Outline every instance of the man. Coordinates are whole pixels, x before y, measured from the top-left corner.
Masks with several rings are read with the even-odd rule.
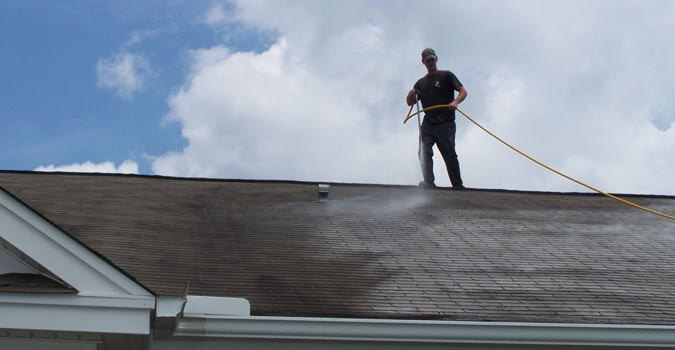
[[[455,136],[456,132],[455,111],[460,103],[466,98],[467,92],[456,76],[450,71],[438,70],[436,53],[433,49],[427,48],[422,51],[422,62],[426,67],[428,73],[416,82],[413,89],[409,91],[406,100],[408,106],[414,105],[419,97],[424,108],[444,104],[450,107],[426,111],[420,132],[422,145],[421,158],[424,181],[420,182],[420,187],[435,188],[435,180],[433,172],[432,147],[436,144],[445,162],[446,166],[453,189],[464,189],[463,182],[461,178],[459,164],[455,148]],[[458,95],[454,97],[456,90]]]

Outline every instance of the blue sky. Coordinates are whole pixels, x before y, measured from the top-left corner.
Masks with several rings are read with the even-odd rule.
[[[91,161],[95,163],[106,161],[121,162],[129,159],[137,162],[142,173],[152,173],[146,155],[157,155],[184,147],[178,123],[161,123],[168,110],[167,97],[185,81],[189,66],[189,51],[225,42],[236,50],[263,50],[271,44],[266,35],[251,33],[235,24],[230,25],[228,37],[204,23],[202,18],[212,3],[193,1],[0,1],[0,48],[3,53],[0,57],[1,77],[0,90],[4,103],[0,104],[0,118],[5,126],[0,133],[0,145],[5,151],[0,154],[0,168],[32,170],[38,166],[50,164],[61,165]],[[145,55],[155,71],[141,89],[125,97],[97,84],[97,61],[118,55],[122,51]],[[129,44],[133,37],[140,37],[137,42]]]
[[[675,64],[675,2],[659,0],[529,0],[427,1],[379,0],[44,1],[0,1],[0,92],[1,96],[0,169],[123,172],[198,177],[416,184],[421,178],[417,156],[417,127],[412,124],[402,125],[407,91],[425,72],[418,56],[424,47],[434,47],[439,57],[439,68],[453,70],[470,93],[461,107],[490,130],[546,164],[608,192],[675,194]],[[582,188],[525,160],[461,118],[457,122],[457,146],[464,182],[469,187],[553,191],[587,191]],[[434,166],[438,185],[449,186],[442,160],[437,156]]]

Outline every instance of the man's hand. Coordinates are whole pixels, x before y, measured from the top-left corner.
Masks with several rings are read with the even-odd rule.
[[[458,96],[450,103],[448,108],[452,111],[457,110],[459,104],[466,98],[468,94],[466,90],[463,86],[461,86],[457,89],[458,93]]]
[[[408,94],[406,98],[406,101],[408,106],[412,106],[416,101],[416,93],[414,89],[411,89]]]

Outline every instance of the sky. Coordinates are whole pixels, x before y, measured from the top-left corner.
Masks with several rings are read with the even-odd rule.
[[[675,1],[569,1],[470,1],[326,0],[164,1],[4,0],[0,2],[0,122],[0,169],[121,173],[235,179],[262,179],[416,185],[420,180],[417,120],[402,124],[408,110],[404,95],[426,72],[419,55],[426,46],[436,49],[439,68],[454,72],[468,91],[468,97],[459,107],[492,132],[547,165],[607,192],[675,195],[675,33]],[[475,188],[584,192],[589,190],[542,168],[510,150],[458,114],[456,144],[465,186]],[[439,186],[450,186],[441,156],[435,151],[435,174]]]

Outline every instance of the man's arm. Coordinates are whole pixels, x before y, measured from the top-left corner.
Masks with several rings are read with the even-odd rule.
[[[457,109],[459,104],[467,97],[467,93],[466,89],[462,86],[460,86],[455,90],[459,92],[457,97],[450,103],[449,107],[452,111]]]
[[[407,105],[410,106],[411,106],[416,103],[416,93],[414,89],[411,89],[408,94],[406,98]]]

